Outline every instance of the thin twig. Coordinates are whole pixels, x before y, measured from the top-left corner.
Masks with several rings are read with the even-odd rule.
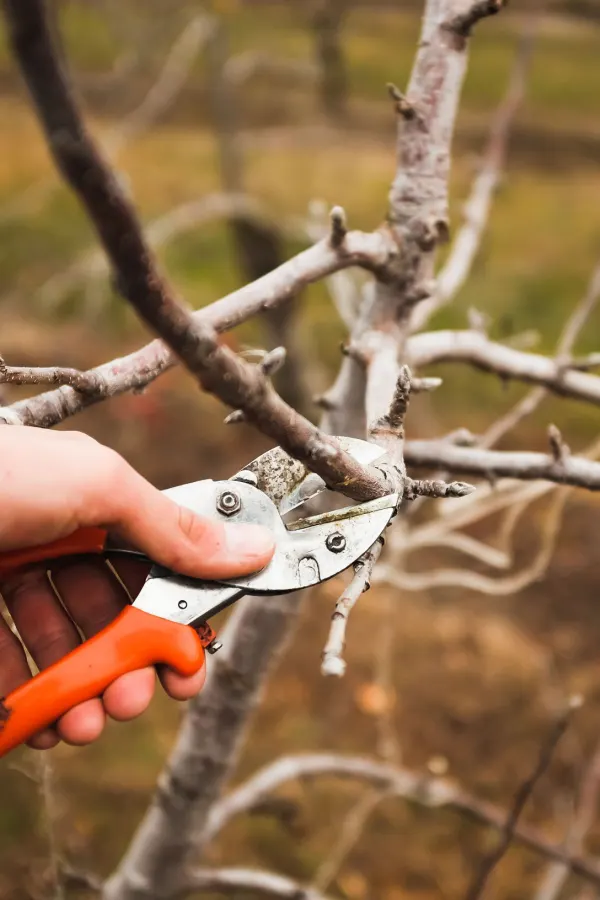
[[[355,565],[355,575],[337,602],[332,617],[328,638],[323,652],[321,670],[322,675],[342,677],[346,670],[346,663],[343,657],[346,630],[350,613],[362,593],[368,590],[374,567],[381,553],[383,541],[379,540]]]
[[[595,749],[589,762],[585,769],[578,790],[578,800],[576,809],[564,843],[565,849],[570,855],[582,853],[585,839],[597,819],[597,809],[600,792],[600,743]],[[548,869],[535,896],[535,900],[557,900],[569,874],[568,867],[560,863],[553,863]]]
[[[483,895],[490,876],[509,848],[513,840],[520,817],[527,802],[538,782],[545,772],[551,762],[555,749],[560,739],[569,725],[573,711],[581,707],[581,697],[575,696],[571,700],[568,706],[557,719],[548,735],[541,746],[537,761],[531,773],[519,787],[515,795],[513,805],[508,815],[497,845],[483,862],[465,895],[465,900],[479,900]]]

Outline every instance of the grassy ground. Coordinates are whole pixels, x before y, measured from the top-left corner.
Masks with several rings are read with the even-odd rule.
[[[502,604],[452,591],[398,598],[393,718],[407,764],[424,768],[433,757],[446,757],[451,775],[493,800],[507,804],[519,779],[528,771],[551,718],[548,684],[585,691],[589,708],[560,751],[528,814],[558,838],[554,805],[570,792],[596,736],[598,719],[596,649],[598,645],[596,506],[574,500],[551,571],[545,580]],[[548,19],[542,23],[528,97],[518,118],[505,179],[472,276],[453,308],[439,317],[438,325],[462,325],[471,305],[490,314],[498,338],[531,328],[540,331],[540,349],[551,351],[565,317],[584,289],[598,253],[600,172],[590,161],[599,139],[600,30],[590,24]],[[279,217],[300,217],[314,197],[345,205],[352,225],[368,230],[381,220],[394,161],[391,113],[385,99],[384,82],[406,83],[417,37],[418,20],[409,14],[360,12],[349,17],[346,35],[353,98],[345,126],[334,130],[323,121],[311,91],[258,80],[244,94],[244,121],[250,137],[246,160],[246,188]],[[3,295],[2,350],[10,362],[91,364],[140,342],[141,331],[114,301],[91,313],[80,289],[67,296],[57,310],[42,306],[41,285],[89,247],[93,235],[72,199],[56,183],[35,122],[16,90],[4,46],[0,46],[0,121],[7,124],[0,138],[0,281]],[[350,632],[348,678],[326,683],[318,675],[318,662],[334,590],[328,587],[306,612],[254,724],[238,777],[282,752],[317,749],[372,753],[376,745],[376,720],[364,694],[373,678],[377,649],[362,637],[381,623],[384,593],[375,590],[361,603]],[[159,696],[149,716],[128,727],[112,728],[100,744],[83,752],[63,749],[55,756],[58,784],[57,832],[69,856],[104,872],[114,865],[141,815],[182,711]],[[353,900],[458,897],[489,839],[482,830],[457,818],[387,801],[378,808],[366,835],[346,863],[332,893]],[[226,476],[262,445],[249,435],[235,444],[222,426],[219,407],[192,392],[183,376],[170,376],[141,398],[123,398],[82,417],[77,424],[114,445],[161,486],[196,477],[199,468]],[[131,143],[118,160],[146,221],[219,187],[217,160],[204,106],[203,66],[199,60],[181,100],[157,126]],[[270,866],[301,879],[310,878],[357,791],[325,783],[302,797],[296,785],[283,792],[297,812],[291,822],[260,814],[230,826],[213,859]],[[106,68],[121,51],[114,25],[144,27],[153,40],[138,73],[110,95],[86,93],[95,129],[104,134],[143,96],[182,17],[155,2],[142,22],[133,3],[114,22],[92,5],[68,4],[65,10],[69,55],[86,74]],[[0,896],[47,896],[47,835],[29,757],[22,754],[0,764]],[[456,227],[493,108],[503,91],[521,22],[514,14],[484,23],[475,37],[458,130],[452,185],[452,217]],[[203,306],[240,283],[226,226],[216,222],[186,235],[160,253],[180,291],[193,306]],[[489,377],[445,368],[446,387],[414,408],[409,427],[413,436],[465,425],[477,430],[520,396],[520,387],[503,388]],[[311,41],[299,17],[284,5],[249,10],[234,4],[229,10],[232,50],[256,49],[307,59]],[[336,369],[341,331],[322,286],[307,292],[300,321],[301,339],[329,375]],[[556,420],[576,447],[598,432],[598,413],[580,405],[552,403],[521,433],[520,442],[541,448],[548,419]],[[490,897],[527,897],[540,868],[531,856],[515,850],[506,860]],[[527,557],[542,507],[519,536],[520,553]],[[598,313],[580,340],[580,351],[597,349]],[[22,206],[29,185],[25,216],[1,216],[12,205]],[[241,329],[240,340],[260,341],[255,325]],[[588,849],[599,851],[596,831]]]

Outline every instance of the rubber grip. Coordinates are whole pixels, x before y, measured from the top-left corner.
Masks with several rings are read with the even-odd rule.
[[[0,701],[0,757],[28,740],[41,730],[52,725],[65,713],[77,704],[102,695],[106,688],[120,676],[143,667],[164,664],[184,676],[195,674],[204,665],[204,651],[200,637],[191,626],[178,624],[129,606],[107,627],[56,663],[37,675]]]
[[[34,564],[60,558],[85,554],[99,554],[103,552],[107,538],[107,532],[103,529],[95,527],[83,527],[66,537],[46,544],[0,553],[0,578],[6,577],[22,569]]]

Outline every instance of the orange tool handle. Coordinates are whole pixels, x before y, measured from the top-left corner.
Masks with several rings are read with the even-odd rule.
[[[0,701],[0,757],[29,739],[39,731],[55,723],[58,718],[77,704],[102,695],[105,689],[118,677],[131,671],[151,665],[164,664],[186,677],[195,673],[204,665],[204,652],[201,640],[192,627],[169,621],[129,606],[106,628],[56,663],[37,675]]]
[[[102,554],[107,538],[107,532],[103,529],[95,527],[85,527],[77,530],[67,537],[42,545],[0,553],[0,578],[6,577],[21,569],[34,564],[69,556],[87,554]]]

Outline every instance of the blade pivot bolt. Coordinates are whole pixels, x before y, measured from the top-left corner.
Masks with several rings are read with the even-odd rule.
[[[335,532],[327,537],[326,541],[326,545],[329,550],[334,553],[340,553],[345,549],[346,545],[346,540],[344,536],[339,532]]]
[[[217,500],[217,510],[224,515],[230,516],[238,512],[241,508],[241,499],[235,492],[227,490],[221,493]]]

